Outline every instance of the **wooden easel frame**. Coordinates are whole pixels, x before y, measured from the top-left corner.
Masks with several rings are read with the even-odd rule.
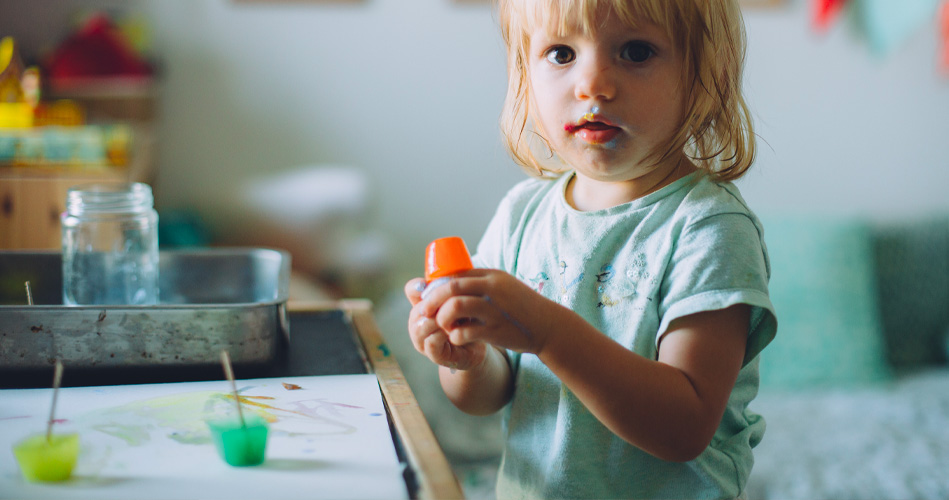
[[[407,460],[415,472],[418,485],[418,499],[447,500],[464,498],[463,491],[397,362],[384,340],[374,319],[371,301],[364,299],[349,299],[338,301],[288,301],[289,312],[314,312],[332,310],[342,310],[351,320],[363,350],[368,371],[376,374],[387,409],[396,431],[401,438]]]

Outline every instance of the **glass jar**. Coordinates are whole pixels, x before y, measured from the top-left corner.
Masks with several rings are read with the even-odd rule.
[[[63,301],[65,305],[145,305],[158,303],[158,214],[154,209],[151,187],[142,183],[106,183],[75,186],[68,190],[65,212],[61,216],[62,229]]]

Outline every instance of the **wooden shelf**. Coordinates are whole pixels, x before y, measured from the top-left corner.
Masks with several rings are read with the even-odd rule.
[[[157,104],[156,90],[151,82],[97,81],[52,91],[47,97],[51,99],[70,99],[80,104],[85,111],[86,119],[89,123],[125,123],[132,130],[132,148],[129,165],[125,167],[54,165],[41,164],[8,166],[0,164],[0,249],[61,249],[60,214],[65,210],[65,197],[70,186],[83,183],[129,181],[152,183],[155,170],[155,135],[153,131]]]
[[[72,185],[106,181],[122,181],[128,179],[128,169],[105,168],[31,167],[0,167],[0,249],[61,249],[60,214],[64,211],[67,191]]]

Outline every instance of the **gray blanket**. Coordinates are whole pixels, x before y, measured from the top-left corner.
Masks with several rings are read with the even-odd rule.
[[[850,389],[820,390],[760,394],[750,408],[765,416],[767,428],[763,441],[755,450],[755,464],[747,491],[749,500],[782,499],[949,499],[949,369],[938,369],[901,377],[885,385]]]

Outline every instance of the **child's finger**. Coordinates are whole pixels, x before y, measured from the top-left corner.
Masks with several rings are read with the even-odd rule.
[[[414,347],[421,353],[425,354],[425,343],[427,338],[440,329],[438,325],[431,318],[424,317],[416,317],[410,320],[410,324],[409,333]]]
[[[422,317],[418,319],[413,332],[410,332],[414,347],[421,353],[437,364],[446,365],[452,361],[454,346],[449,342],[447,333],[431,318]]]
[[[467,295],[466,290],[470,288],[467,284],[463,287],[460,285],[472,280],[472,278],[451,276],[443,281],[433,281],[420,296],[421,300],[418,304],[418,313],[423,316],[434,317],[443,304],[453,297],[460,295]]]
[[[493,312],[483,305],[484,301],[482,297],[466,296],[452,296],[447,299],[435,313],[434,319],[442,329],[449,331],[459,326],[464,323],[470,323],[485,324],[485,312]]]
[[[470,271],[462,275],[454,276],[448,278],[438,286],[433,287],[429,285],[433,289],[425,291],[425,300],[430,300],[433,302],[442,302],[452,296],[482,296],[488,293],[491,289],[491,280],[480,273]]]
[[[483,342],[522,352],[532,352],[536,349],[537,339],[521,322],[488,297],[475,297],[466,296],[451,298],[440,308],[435,320],[447,334],[449,342],[455,345],[467,345],[474,342]]]
[[[447,345],[450,349],[450,354],[446,362],[440,364],[444,366],[452,369],[454,374],[454,370],[468,370],[480,363],[483,359],[485,355],[486,345],[483,343],[474,343],[463,345],[457,345],[449,342]]]
[[[404,293],[412,305],[417,304],[421,299],[421,294],[425,287],[425,280],[422,278],[414,278],[406,283],[404,287]]]
[[[447,336],[444,331],[439,330],[427,336],[423,343],[423,353],[436,364],[442,365],[446,365],[451,362],[452,352],[452,346],[448,340]]]

